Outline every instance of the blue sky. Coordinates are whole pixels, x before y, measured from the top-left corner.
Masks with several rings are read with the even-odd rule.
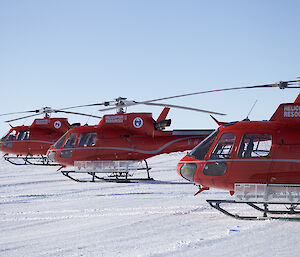
[[[46,106],[55,108],[106,101],[120,96],[139,101],[167,96],[212,89],[252,85],[277,82],[281,80],[293,80],[296,76],[300,76],[299,61],[300,34],[299,1],[258,1],[234,0],[222,1],[174,1],[161,0],[143,1],[119,0],[105,1],[79,0],[42,1],[0,0],[0,76],[1,94],[0,113],[35,109]],[[220,119],[229,121],[244,119],[255,100],[259,100],[250,116],[253,120],[269,119],[280,102],[292,102],[300,90],[290,90],[269,89],[265,90],[239,91],[189,97],[170,101],[171,103],[228,113]],[[172,128],[216,128],[215,123],[205,114],[171,109]],[[159,114],[162,108],[137,106],[130,108],[129,111],[153,112],[155,119]],[[6,119],[0,116],[0,131],[2,135],[10,127],[2,121]],[[73,110],[101,115],[95,108]],[[86,118],[69,116],[71,122],[87,122]],[[11,125],[30,124],[34,119],[28,119]],[[99,123],[97,119],[89,119],[89,124]]]

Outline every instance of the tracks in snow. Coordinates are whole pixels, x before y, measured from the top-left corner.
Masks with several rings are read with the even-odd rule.
[[[79,209],[39,211],[26,211],[6,212],[2,212],[0,216],[0,222],[30,221],[53,220],[77,219],[81,219],[103,217],[130,216],[160,215],[180,215],[199,214],[205,211],[209,210],[209,214],[214,212],[208,207],[204,207],[200,208],[197,206],[192,206],[188,207],[184,206],[173,206],[171,207],[155,207],[127,208],[115,208],[93,209]]]

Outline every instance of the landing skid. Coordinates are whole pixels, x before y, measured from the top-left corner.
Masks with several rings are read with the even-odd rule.
[[[151,168],[149,168],[147,163],[145,159],[144,161],[146,166],[145,168],[136,168],[135,171],[146,170],[147,174],[147,177],[139,178],[133,178],[133,175],[129,173],[133,170],[122,171],[124,170],[120,171],[116,170],[107,172],[80,172],[73,170],[70,171],[66,170],[60,170],[63,175],[69,178],[74,181],[79,182],[95,182],[100,181],[109,182],[124,183],[128,183],[142,181],[150,181],[154,180],[154,179],[150,177],[150,173],[149,172]],[[86,174],[91,176],[91,180],[83,179],[78,178],[73,176],[75,174]],[[106,177],[101,177],[98,175],[96,175],[100,173],[104,174],[108,174],[107,175]]]
[[[74,181],[79,182],[93,182],[102,181],[107,182],[126,183],[130,183],[136,181],[149,181],[154,180],[154,179],[150,177],[144,178],[129,178],[125,174],[119,175],[121,174],[110,174],[109,176],[105,177],[100,177],[94,173],[90,172],[86,173],[92,177],[91,180],[82,179],[76,178],[75,177],[70,175],[71,172],[71,174],[78,173],[74,171],[61,171],[62,174],[67,177]]]
[[[212,207],[216,209],[226,215],[230,217],[235,218],[241,220],[271,220],[275,219],[277,220],[281,220],[300,221],[300,216],[296,217],[295,216],[296,214],[300,214],[300,211],[296,211],[297,204],[285,203],[274,203],[252,202],[238,202],[234,200],[207,200],[207,201],[210,205]],[[220,206],[222,204],[246,204],[251,207],[263,213],[263,215],[261,216],[244,216],[236,214],[234,214],[226,210]],[[286,210],[271,210],[269,209],[269,205],[276,206],[285,206]],[[284,216],[273,216],[274,215],[286,215]],[[295,215],[292,217],[287,217],[290,215]],[[264,206],[262,207],[258,206],[260,205]],[[268,216],[268,214],[272,215],[272,216]]]
[[[50,161],[47,157],[42,155],[38,156],[27,155],[25,156],[4,156],[4,159],[10,163],[14,165],[22,166],[23,165],[27,165],[44,166],[60,166],[60,164]]]

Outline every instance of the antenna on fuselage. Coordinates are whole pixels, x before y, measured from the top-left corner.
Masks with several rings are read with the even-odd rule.
[[[254,108],[258,100],[256,99],[250,110],[248,114],[244,120],[245,121],[249,121],[249,119],[250,121],[249,116]]]

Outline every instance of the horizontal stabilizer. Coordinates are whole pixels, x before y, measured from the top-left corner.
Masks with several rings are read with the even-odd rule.
[[[157,123],[161,121],[166,120],[166,118],[170,109],[169,107],[165,107],[158,118],[156,122],[157,122]]]
[[[209,116],[220,126],[226,124],[226,122],[221,122],[216,119],[216,118],[211,115]]]

